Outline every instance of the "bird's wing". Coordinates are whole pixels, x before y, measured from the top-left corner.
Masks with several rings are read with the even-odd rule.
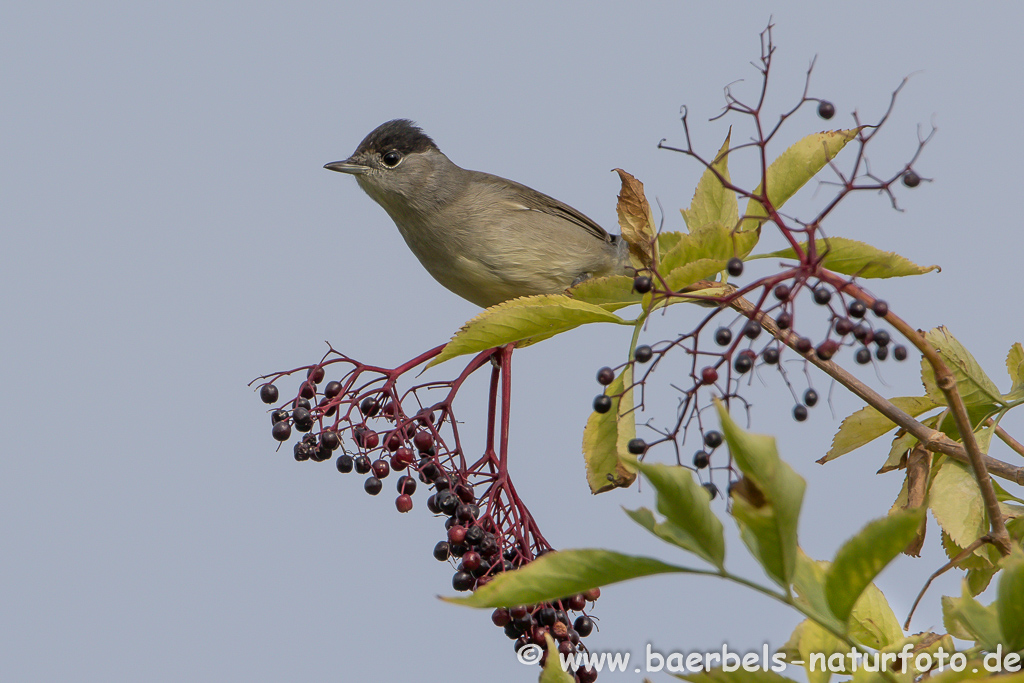
[[[578,226],[594,237],[609,243],[615,243],[614,239],[607,231],[594,221],[579,211],[558,200],[516,182],[505,180],[489,174],[479,174],[495,179],[503,189],[512,190],[512,186],[518,190],[514,193],[507,192],[508,203],[521,209],[541,212],[569,222]]]

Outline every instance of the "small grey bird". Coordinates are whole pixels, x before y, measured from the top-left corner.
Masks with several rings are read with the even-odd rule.
[[[589,277],[631,272],[627,243],[578,211],[557,200],[518,183],[491,174],[463,169],[448,159],[429,136],[407,119],[387,121],[369,134],[347,160],[325,164],[326,169],[355,175],[359,186],[390,215],[409,247],[429,273],[447,289],[482,307],[529,295],[559,293]]]

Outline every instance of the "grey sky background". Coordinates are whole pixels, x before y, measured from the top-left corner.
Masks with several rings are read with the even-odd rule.
[[[264,407],[245,384],[261,373],[312,363],[325,352],[324,340],[360,359],[392,366],[444,340],[478,310],[435,284],[411,255],[387,216],[347,178],[320,168],[349,154],[372,127],[397,116],[416,119],[458,165],[504,175],[558,197],[615,230],[616,166],[634,173],[665,209],[665,229],[678,231],[701,168],[679,155],[655,149],[660,138],[682,143],[679,106],[688,104],[695,146],[712,155],[733,122],[734,140],[751,135],[740,119],[706,122],[721,110],[723,85],[753,101],[759,33],[773,14],[778,50],[768,109],[777,113],[797,101],[809,59],[818,54],[810,94],[835,101],[838,115],[826,125],[808,107],[789,124],[773,153],[809,132],[879,117],[900,80],[913,72],[889,125],[869,154],[873,169],[887,175],[914,153],[918,125],[940,129],[917,166],[933,183],[898,192],[903,214],[869,193],[851,199],[833,216],[828,232],[864,240],[944,271],[910,280],[871,283],[907,320],[923,328],[945,323],[1003,387],[1006,350],[1024,337],[1016,276],[1021,262],[1018,204],[1023,10],[1019,4],[901,3],[425,3],[380,1],[301,3],[7,3],[0,12],[0,221],[0,415],[0,680],[11,681],[534,680],[485,613],[442,604],[453,571],[429,555],[444,529],[426,512],[422,490],[410,515],[395,512],[392,479],[377,499],[363,494],[360,476],[339,476],[331,463],[295,463],[288,447],[276,453]],[[578,447],[601,365],[618,363],[629,341],[624,329],[591,328],[516,353],[512,444],[516,485],[556,547],[601,546],[683,562],[689,559],[645,535],[619,509],[651,504],[650,491],[631,489],[593,498],[587,491]],[[609,587],[594,609],[602,630],[587,639],[591,649],[629,650],[637,663],[648,643],[661,652],[779,647],[798,621],[796,615],[751,592],[718,582],[674,577]],[[805,550],[824,559],[869,519],[885,513],[900,487],[900,475],[875,476],[888,450],[887,439],[824,467],[817,465],[841,419],[860,405],[839,390],[800,427],[788,417],[793,404],[777,375],[751,387],[753,429],[778,435],[781,453],[810,481],[801,530]],[[924,559],[900,561],[879,580],[900,619],[927,576],[943,563],[933,524]],[[918,393],[917,363],[858,372],[889,396]],[[913,624],[915,630],[942,629],[937,596],[960,591],[952,575],[934,586]],[[467,385],[462,410],[469,441],[481,444],[484,385]],[[681,306],[643,337],[650,342],[687,330],[699,314]],[[786,208],[805,217],[831,195],[810,187]],[[766,582],[733,534],[729,565]],[[669,418],[675,402],[664,390],[650,416]],[[733,164],[734,178],[756,181],[753,169]],[[1014,415],[1005,425],[1020,434],[1023,420]],[[820,393],[830,388],[822,375],[811,374]],[[598,680],[641,680],[632,672]]]

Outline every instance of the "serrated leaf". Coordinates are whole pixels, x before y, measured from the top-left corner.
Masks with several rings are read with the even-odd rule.
[[[655,236],[657,231],[650,205],[644,194],[643,184],[629,173],[619,168],[615,169],[621,179],[621,189],[618,196],[617,213],[622,236],[628,244],[631,260],[638,269],[652,267],[657,260],[656,247],[657,242]]]
[[[1002,397],[996,385],[987,375],[972,355],[943,325],[925,333],[925,338],[939,353],[954,375],[961,397],[966,407],[993,406],[1002,403]],[[926,359],[922,358],[922,380],[928,395],[945,403],[944,397],[936,382],[934,372]]]
[[[904,632],[883,593],[873,583],[868,585],[857,600],[849,617],[849,635],[860,643],[875,649],[879,649],[903,641]]]
[[[639,293],[633,290],[633,278],[623,275],[613,275],[609,276],[587,279],[567,291],[567,295],[577,300],[598,306],[609,311],[614,311],[624,307],[642,302],[645,295]]]
[[[561,661],[554,638],[549,633],[545,632],[544,636],[546,645],[547,655],[547,659],[539,679],[539,683],[576,683],[576,677],[562,668]]]
[[[951,634],[955,631],[969,634],[968,640],[976,640],[981,647],[988,650],[993,650],[1003,642],[1003,636],[1000,628],[998,615],[994,606],[986,607],[982,605],[970,595],[964,581],[961,598],[951,598],[943,601],[944,621],[953,621],[955,628],[948,628]]]
[[[585,324],[598,322],[628,324],[616,315],[598,306],[561,295],[537,295],[512,300],[490,307],[463,325],[441,352],[426,367],[431,367],[458,356],[482,351],[509,343],[541,337],[547,338]]]
[[[777,210],[836,156],[849,141],[855,138],[859,129],[826,131],[809,135],[794,144],[773,161],[766,172],[768,202]],[[761,202],[751,198],[747,205],[740,230],[745,231],[759,230],[768,214]],[[752,193],[759,196],[764,190],[764,182]]]
[[[1007,651],[1016,651],[1024,649],[1024,558],[1019,547],[1015,547],[1014,553],[1003,562],[1003,569],[998,583],[997,594],[997,607],[1000,627],[1002,633],[1007,640],[1003,643]]]
[[[1016,342],[1011,348],[1006,359],[1006,366],[1012,382],[1011,391],[1004,397],[1010,400],[1019,400],[1024,397],[1024,347],[1020,342]]]
[[[678,531],[684,542],[676,544],[691,551],[720,569],[724,568],[725,549],[723,528],[721,522],[711,509],[709,493],[695,481],[690,470],[682,467],[637,462],[636,467],[641,471],[657,492],[656,508]]]
[[[692,233],[682,236],[667,253],[663,253],[662,257],[658,264],[658,270],[662,273],[669,273],[681,266],[703,259],[727,261],[734,256],[741,256],[743,249],[740,243],[750,238],[735,233],[724,224],[716,221],[695,228]]]
[[[798,520],[806,483],[790,466],[779,458],[773,437],[747,433],[738,427],[720,401],[715,402],[731,457],[749,483],[759,491],[757,498],[742,495],[742,487],[734,487],[732,493],[733,515],[740,525],[741,537],[752,553],[772,579],[788,590],[795,570],[798,552],[797,531]]]
[[[893,252],[887,252],[863,242],[841,237],[815,240],[816,254],[825,254],[822,265],[835,272],[862,278],[889,278],[923,274],[933,271],[942,271],[938,265],[920,266]],[[796,259],[796,251],[792,247],[770,253],[757,255],[752,258],[773,258]],[[801,246],[806,253],[808,245],[805,241]]]
[[[689,209],[683,209],[682,214],[691,233],[699,227],[715,221],[731,228],[738,224],[738,205],[735,192],[726,188],[722,183],[722,179],[729,183],[728,158],[731,134],[731,129],[710,168],[705,170],[698,183]]]
[[[832,613],[839,619],[844,621],[848,619],[858,598],[880,572],[915,538],[923,513],[920,509],[896,512],[867,524],[860,532],[840,547],[825,577],[825,591]]]
[[[629,486],[636,478],[635,470],[623,456],[628,456],[627,444],[636,435],[632,391],[632,365],[626,365],[618,377],[606,388],[605,393],[612,397],[612,408],[605,413],[592,412],[585,426],[582,445],[588,484],[592,492],[596,494],[616,488]]]
[[[669,251],[674,248],[677,243],[684,237],[684,233],[677,231],[664,231],[657,234],[658,250],[659,254],[665,254]]]
[[[793,679],[785,677],[771,670],[766,671],[760,668],[749,671],[740,666],[736,671],[725,672],[720,668],[709,669],[698,673],[681,673],[673,674],[677,678],[695,683],[796,683]]]
[[[977,483],[972,473],[962,464],[951,460],[945,460],[933,471],[928,500],[930,508],[938,524],[957,546],[964,549],[988,531],[988,523],[984,505]]]
[[[665,281],[669,289],[678,292],[699,281],[708,279],[726,268],[726,261],[710,259],[700,259],[684,264],[674,269],[665,276]]]
[[[857,449],[890,431],[896,428],[895,424],[871,406],[867,406],[845,418],[833,439],[832,446],[826,455],[816,462],[824,463]],[[936,401],[932,396],[923,397],[897,397],[890,400],[896,407],[915,417],[942,404]]]
[[[469,596],[442,598],[449,602],[475,607],[504,607],[535,604],[583,592],[590,589],[645,576],[666,573],[693,573],[694,570],[665,563],[656,559],[596,549],[571,549],[547,553],[515,571],[497,573],[492,580]]]

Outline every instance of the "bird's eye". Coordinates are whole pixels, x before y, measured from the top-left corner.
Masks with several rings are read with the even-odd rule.
[[[396,167],[401,160],[401,154],[394,150],[386,152],[382,157],[382,162],[388,167]]]

